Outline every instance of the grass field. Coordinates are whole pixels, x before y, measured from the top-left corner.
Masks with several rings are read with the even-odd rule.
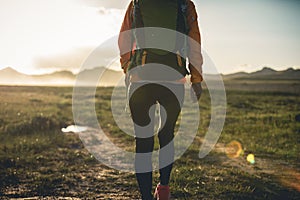
[[[300,122],[296,121],[295,116],[300,114],[300,102],[299,83],[290,83],[295,87],[292,91],[288,84],[285,89],[267,91],[262,83],[248,84],[246,89],[233,87],[234,83],[224,83],[228,86],[227,95],[227,116],[222,134],[214,150],[203,159],[199,159],[198,154],[210,120],[210,101],[207,89],[201,98],[201,122],[198,133],[192,144],[182,157],[175,162],[170,186],[173,199],[300,199],[300,167],[299,162]],[[120,172],[105,166],[96,160],[84,147],[77,134],[62,134],[61,128],[74,124],[72,110],[72,97],[73,87],[40,87],[0,86],[0,198],[7,199],[11,198],[42,197],[47,198],[70,197],[86,199],[138,199],[139,195],[135,178],[133,173]],[[133,150],[134,139],[122,133],[115,124],[112,117],[110,99],[112,88],[98,88],[96,96],[96,109],[99,121],[116,145]],[[234,140],[239,141],[243,146],[244,154],[237,158],[230,158],[225,155],[225,145]],[[246,157],[249,153],[253,153],[256,159],[254,165],[247,162]],[[154,180],[158,182],[158,173],[154,172]]]

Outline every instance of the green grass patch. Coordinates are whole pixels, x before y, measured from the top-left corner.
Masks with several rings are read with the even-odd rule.
[[[64,196],[85,198],[120,199],[137,199],[139,195],[134,174],[116,171],[101,164],[86,150],[76,134],[63,134],[60,129],[74,123],[72,109],[72,88],[56,87],[12,87],[0,86],[0,197],[6,198],[17,197],[48,196]],[[175,162],[171,182],[172,194],[175,199],[298,199],[300,194],[295,188],[289,187],[280,180],[276,173],[265,173],[259,167],[263,164],[252,165],[248,164],[243,157],[238,160],[230,160],[224,153],[215,151],[210,153],[205,159],[199,159],[198,155],[201,142],[209,126],[211,105],[208,91],[204,90],[200,105],[201,119],[198,134],[193,143],[181,158]],[[266,168],[273,163],[284,163],[292,168],[295,172],[299,172],[299,163],[300,122],[295,121],[295,116],[300,114],[300,107],[299,94],[295,93],[247,91],[241,91],[227,90],[227,114],[224,128],[219,140],[219,144],[225,144],[233,140],[240,141],[246,153],[252,152],[259,159],[268,161]],[[95,97],[89,97],[89,101],[95,101],[96,114],[99,123],[106,133],[117,146],[129,150],[134,150],[134,138],[121,131],[114,120],[111,110],[111,100],[112,88],[98,88]],[[229,163],[238,161],[245,167],[238,167]],[[154,186],[158,179],[159,173],[154,172]],[[119,109],[125,109],[120,103]],[[123,102],[122,97],[118,101]]]

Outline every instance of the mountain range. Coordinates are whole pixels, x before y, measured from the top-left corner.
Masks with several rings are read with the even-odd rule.
[[[277,71],[273,69],[268,67],[264,67],[263,69],[255,72],[249,73],[244,72],[240,72],[232,74],[227,75],[223,75],[224,80],[229,79],[238,79],[257,80],[300,80],[300,69],[297,69],[289,68],[285,70],[279,71]]]
[[[61,86],[71,86],[76,83],[83,86],[94,85],[96,82],[98,86],[114,86],[118,84],[118,82],[123,83],[124,76],[122,71],[117,71],[105,68],[106,67],[98,67],[91,69],[86,69],[76,74],[69,71],[59,71],[52,73],[48,74],[36,75],[29,75],[21,73],[17,71],[10,67],[0,70],[0,85],[26,85]],[[273,69],[268,67],[264,67],[263,69],[252,73],[240,72],[226,75],[222,75],[224,80],[290,80],[300,80],[300,69],[295,69],[291,68],[281,71],[277,71]],[[213,75],[207,75],[206,78],[213,78]],[[101,78],[99,79],[100,74]]]
[[[21,73],[17,71],[10,67],[0,70],[0,85],[29,85],[52,86],[71,86],[75,84],[82,86],[86,86],[93,85],[97,82],[99,86],[113,86],[118,84],[118,82],[124,80],[123,76],[123,72],[114,70],[108,69],[104,67],[99,67],[91,69],[86,69],[82,71],[77,74],[73,74],[72,72],[68,71],[59,71],[48,74],[34,75],[29,75]],[[101,77],[99,80],[99,75]]]

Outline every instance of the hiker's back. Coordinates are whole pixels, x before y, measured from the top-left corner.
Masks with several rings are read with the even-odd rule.
[[[144,27],[157,27],[166,28],[174,30],[176,30],[177,18],[177,10],[178,6],[177,4],[177,0],[140,0],[138,1],[142,14],[142,20],[144,24]]]
[[[136,32],[138,32],[135,36],[137,47],[142,50],[137,52],[135,59],[136,65],[140,65],[142,66],[149,63],[157,63],[168,66],[176,70],[181,76],[185,76],[187,72],[185,64],[185,58],[179,57],[179,51],[183,49],[184,43],[182,39],[180,40],[178,36],[177,31],[183,30],[184,24],[183,15],[181,11],[181,4],[182,0],[135,0],[134,5],[134,28],[146,28]],[[144,73],[140,76],[146,75],[148,76],[152,73],[153,68],[148,69],[143,69]],[[168,77],[165,79],[176,79],[173,77]],[[176,76],[177,79],[182,77]]]

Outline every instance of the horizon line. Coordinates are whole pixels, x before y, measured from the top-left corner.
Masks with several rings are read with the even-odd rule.
[[[50,75],[54,73],[63,72],[69,72],[73,74],[74,75],[76,75],[85,70],[92,70],[98,68],[105,68],[114,71],[118,72],[122,72],[122,69],[118,70],[119,69],[112,69],[108,67],[102,66],[97,66],[92,68],[81,70],[79,69],[77,73],[74,73],[72,70],[68,69],[54,70],[50,72],[38,73],[37,74],[31,73],[27,73],[21,72],[13,67],[9,66],[5,66],[7,67],[0,68],[0,71],[7,69],[12,69],[17,72],[25,75],[32,76],[46,75]],[[300,69],[300,66],[291,66],[278,70],[274,68],[277,68],[273,66],[273,67],[265,65],[263,65],[260,69],[254,70],[249,72],[241,70],[239,72],[238,70],[234,72],[225,73],[221,72],[216,74],[225,75],[229,75],[239,73],[248,73],[248,74],[260,71],[266,68],[268,68],[278,72],[283,71],[285,71],[289,69],[298,70]],[[212,75],[217,73],[202,73],[205,74]]]

